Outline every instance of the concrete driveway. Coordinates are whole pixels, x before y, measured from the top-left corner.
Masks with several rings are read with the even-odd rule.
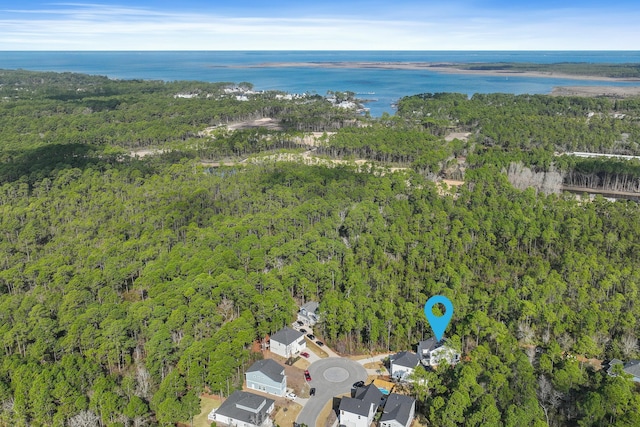
[[[344,358],[334,357],[330,357],[313,362],[308,368],[311,378],[310,386],[316,388],[316,395],[309,398],[298,416],[296,423],[305,424],[310,427],[315,427],[317,419],[325,405],[335,396],[350,392],[353,383],[367,380],[367,373],[363,366],[357,362]]]

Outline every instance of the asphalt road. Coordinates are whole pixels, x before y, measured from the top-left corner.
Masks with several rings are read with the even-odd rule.
[[[367,373],[363,366],[357,362],[345,358],[332,357],[319,360],[311,364],[308,369],[311,377],[310,387],[316,387],[316,395],[309,398],[306,404],[298,416],[296,422],[305,424],[310,427],[315,427],[317,419],[325,405],[336,396],[350,391],[353,384],[358,381],[365,381],[367,378]]]

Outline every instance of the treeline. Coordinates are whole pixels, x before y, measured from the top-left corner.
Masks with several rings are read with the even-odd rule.
[[[134,80],[112,80],[105,77],[65,73],[45,73],[21,71],[0,71],[0,128],[2,132],[2,144],[0,148],[0,163],[11,170],[0,175],[0,182],[41,170],[25,157],[38,157],[40,152],[47,152],[51,163],[69,163],[68,155],[55,156],[57,149],[67,152],[86,145],[97,156],[109,156],[141,148],[182,148],[196,146],[203,138],[201,131],[205,128],[227,123],[270,117],[280,119],[285,128],[293,130],[335,130],[343,126],[354,125],[357,119],[355,111],[334,107],[321,96],[289,99],[278,97],[278,92],[255,93],[246,95],[247,100],[236,100],[237,93],[228,93],[224,90],[237,87],[232,83],[170,82]],[[87,155],[74,152],[74,158],[84,164],[89,161]],[[68,144],[77,148],[62,147]],[[194,96],[187,99],[178,96]],[[42,177],[35,175],[33,181]],[[72,162],[73,166],[83,166]]]
[[[198,156],[240,156],[290,143],[297,133],[253,130],[182,140],[175,151],[134,160],[121,156],[125,144],[69,142],[63,136],[75,118],[95,115],[70,106],[87,100],[9,99],[0,103],[1,110],[15,115],[1,135],[14,143],[3,154],[0,202],[0,425],[113,426],[169,425],[188,420],[199,411],[197,396],[203,391],[226,395],[242,385],[244,369],[252,362],[251,344],[293,321],[299,303],[317,299],[324,321],[314,332],[342,353],[406,350],[431,334],[422,309],[430,295],[446,294],[457,308],[446,336],[463,354],[463,362],[452,368],[416,373],[423,381],[414,388],[421,414],[431,426],[637,425],[640,395],[624,377],[612,378],[582,359],[639,358],[640,208],[636,203],[578,200],[572,196],[514,189],[505,173],[514,161],[540,171],[560,170],[599,174],[601,166],[594,161],[554,155],[563,126],[548,144],[490,137],[484,130],[492,110],[508,129],[503,135],[520,135],[520,117],[531,113],[530,135],[543,135],[545,119],[587,121],[586,111],[597,111],[607,123],[612,107],[630,116],[616,120],[628,134],[627,147],[634,147],[637,103],[499,95],[466,96],[438,94],[403,99],[398,117],[386,116],[368,126],[343,129],[325,141],[324,153],[411,164],[414,170],[380,176],[350,168],[267,162],[211,171],[200,166]],[[213,99],[175,99],[171,90],[164,94],[131,94],[126,106],[137,105],[141,119],[155,110],[163,119],[187,120],[193,106],[215,109],[224,104]],[[20,126],[30,130],[45,105],[61,107],[58,143],[49,145],[15,134]],[[464,159],[464,185],[445,194],[429,177]],[[469,141],[445,142],[442,136],[453,130],[472,132]],[[607,176],[637,173],[632,162],[610,170]],[[301,113],[316,101],[286,107]],[[237,105],[276,105],[265,100]]]
[[[467,399],[454,424],[468,424],[477,409],[492,413],[498,425],[530,425],[545,419],[539,401],[557,425],[587,420],[589,399],[608,399],[607,377],[565,357],[568,352],[602,359],[636,357],[640,309],[634,296],[640,287],[640,274],[635,261],[640,255],[640,213],[636,204],[597,199],[590,204],[554,195],[546,197],[514,190],[496,168],[484,167],[468,172],[467,183],[455,197],[439,195],[434,184],[416,175],[392,174],[380,177],[344,169],[278,164],[248,166],[226,174],[209,174],[188,161],[174,164],[156,159],[146,168],[64,169],[30,187],[16,182],[1,187],[0,329],[3,346],[0,355],[0,399],[6,424],[62,425],[82,413],[95,414],[104,425],[130,425],[137,419],[165,425],[191,417],[198,410],[192,402],[200,390],[225,394],[241,384],[252,342],[292,321],[298,301],[319,300],[325,321],[316,332],[342,352],[407,349],[430,334],[421,308],[429,294],[446,294],[457,307],[448,336],[474,364],[462,363],[452,371],[438,371],[420,401],[425,414],[434,425],[451,425],[444,420],[455,405],[438,403]],[[540,381],[548,381],[559,398],[553,407],[538,397]],[[606,412],[606,420],[628,420],[634,411]],[[638,396],[629,389],[621,408],[636,404]],[[541,356],[526,349],[543,348]]]
[[[443,94],[424,94],[403,98],[399,103],[397,120],[403,120],[405,125],[439,136],[455,131],[470,132],[472,136],[464,151],[470,153],[464,158],[468,167],[476,167],[487,165],[499,166],[505,170],[514,170],[514,165],[521,163],[533,172],[532,177],[551,172],[562,175],[564,185],[616,191],[637,192],[640,188],[640,173],[637,160],[624,160],[613,158],[580,158],[562,154],[577,151],[611,154],[640,155],[640,99],[614,100],[603,98],[557,97],[538,95],[477,94],[469,99],[463,94]],[[523,186],[528,184],[521,179],[517,179]],[[532,181],[529,186],[536,187],[536,183]]]

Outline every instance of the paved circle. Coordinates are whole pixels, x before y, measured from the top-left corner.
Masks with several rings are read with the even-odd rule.
[[[345,369],[341,367],[330,367],[323,372],[323,375],[326,380],[335,383],[339,383],[349,379],[349,372]]]
[[[349,393],[354,382],[367,380],[367,373],[363,366],[357,362],[344,358],[334,357],[330,357],[315,361],[308,368],[312,379],[308,386],[316,388],[316,395],[309,398],[296,420],[299,424],[304,424],[315,427],[318,417],[327,403],[331,402],[334,397]]]

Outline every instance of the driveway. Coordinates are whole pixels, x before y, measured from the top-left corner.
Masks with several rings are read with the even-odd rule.
[[[308,368],[311,378],[310,386],[316,388],[316,395],[309,398],[304,407],[298,416],[296,423],[305,424],[310,427],[315,427],[317,419],[327,402],[332,401],[333,397],[342,394],[350,392],[353,383],[367,380],[367,373],[363,366],[357,362],[344,358],[334,357],[330,357],[313,362]]]

